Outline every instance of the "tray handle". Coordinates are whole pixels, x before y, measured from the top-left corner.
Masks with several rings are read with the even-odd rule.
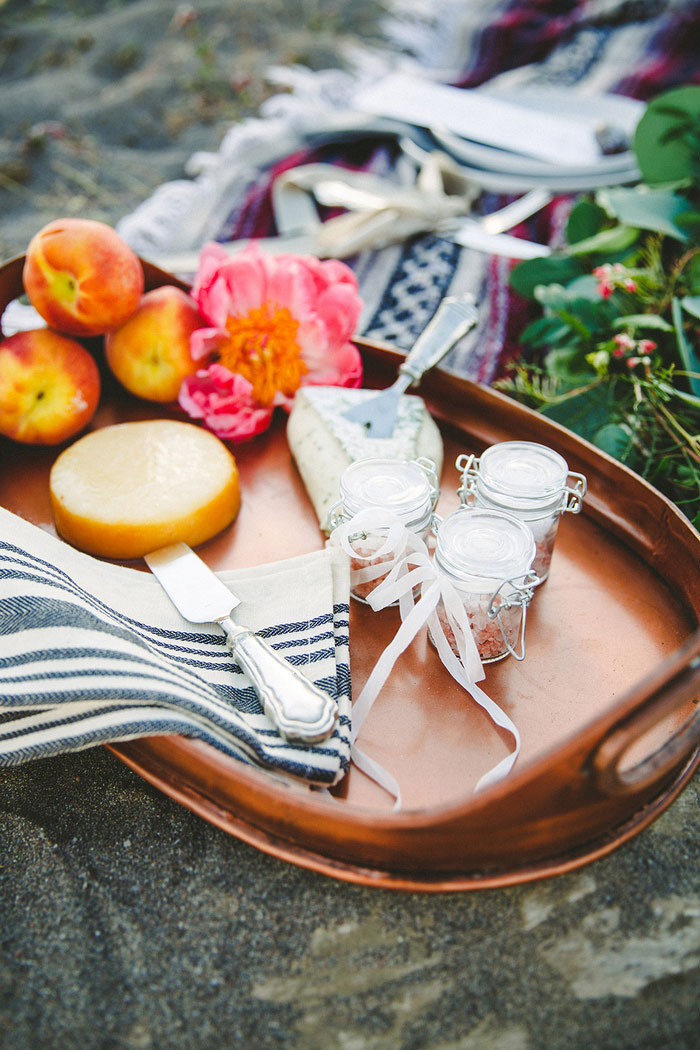
[[[661,683],[655,680],[635,710],[612,728],[593,751],[590,757],[592,771],[600,790],[607,795],[617,796],[633,794],[660,781],[690,755],[700,743],[700,630],[676,653],[671,671]],[[675,733],[655,751],[628,768],[622,769],[621,762],[628,749],[653,727],[690,701],[698,704],[698,708]]]

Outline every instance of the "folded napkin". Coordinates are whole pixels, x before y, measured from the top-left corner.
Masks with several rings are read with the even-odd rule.
[[[79,552],[48,533],[0,507],[0,767],[106,743],[175,732],[200,739],[237,759],[316,784],[330,785],[342,778],[348,766],[350,745],[349,586],[347,558],[332,548],[255,568],[217,573],[242,599],[235,616],[266,639],[309,678],[338,701],[340,718],[330,739],[316,745],[291,744],[282,739],[262,709],[257,694],[226,648],[224,633],[215,625],[194,626],[179,615],[151,573],[104,562]]]

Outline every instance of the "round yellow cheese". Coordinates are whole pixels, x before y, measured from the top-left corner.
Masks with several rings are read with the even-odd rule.
[[[184,542],[194,547],[213,537],[233,521],[240,507],[240,483],[235,459],[226,446],[212,433],[190,423],[165,419],[117,424],[88,433],[59,454],[50,473],[50,496],[57,531],[67,542],[84,551],[111,559],[134,559],[170,543]]]

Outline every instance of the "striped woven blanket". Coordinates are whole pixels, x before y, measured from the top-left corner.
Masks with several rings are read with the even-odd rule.
[[[339,720],[332,737],[317,746],[285,743],[262,710],[257,694],[227,650],[223,633],[212,625],[194,626],[181,618],[150,573],[99,561],[81,553],[7,511],[0,509],[0,768],[59,753],[147,736],[177,733],[203,740],[237,759],[311,783],[332,785],[343,776],[349,762],[350,682],[348,647],[349,586],[346,562],[329,549],[259,568],[220,574],[242,600],[240,611],[246,622],[339,703]]]

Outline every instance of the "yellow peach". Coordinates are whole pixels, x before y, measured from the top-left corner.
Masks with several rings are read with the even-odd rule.
[[[22,443],[45,445],[58,444],[74,436],[88,424],[96,411],[100,396],[100,375],[94,359],[87,349],[75,340],[48,329],[35,329],[16,333],[0,342],[0,433]]]
[[[123,323],[137,308],[144,289],[144,273],[139,258],[115,230],[105,223],[79,218],[63,218],[47,224],[31,239],[26,252],[23,270],[23,284],[31,304],[50,326],[61,332],[78,336],[101,335]]]
[[[147,400],[164,403],[176,401],[183,379],[196,371],[198,364],[190,354],[190,334],[205,325],[193,299],[175,285],[164,285],[143,295],[139,307],[124,324],[105,336],[105,352],[108,365],[121,384],[132,393]]]

